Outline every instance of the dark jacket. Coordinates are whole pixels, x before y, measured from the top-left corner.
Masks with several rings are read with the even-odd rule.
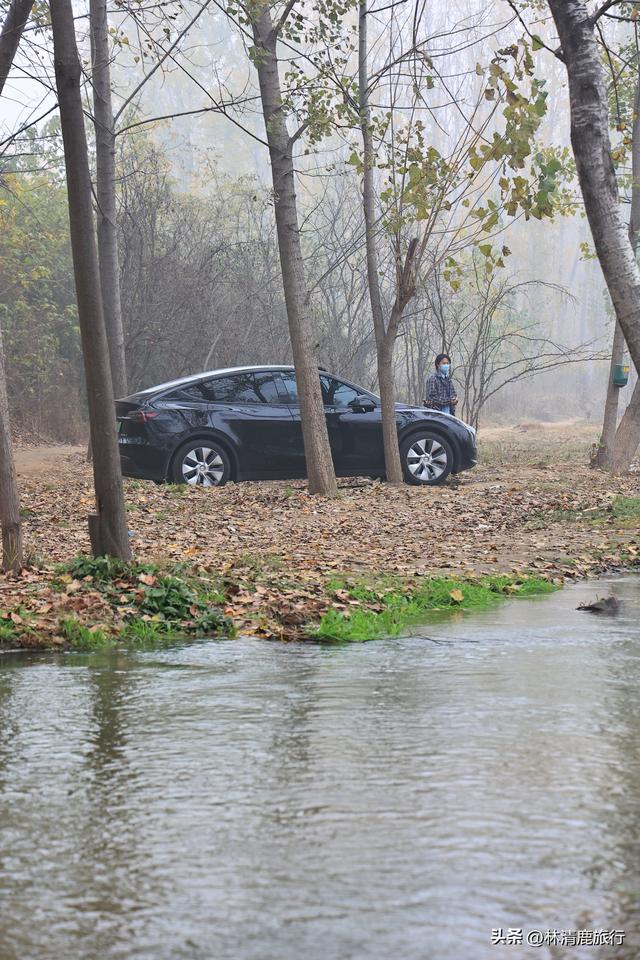
[[[440,410],[447,406],[453,407],[453,398],[457,395],[452,381],[449,377],[437,372],[429,377],[426,384],[425,405],[431,408]]]

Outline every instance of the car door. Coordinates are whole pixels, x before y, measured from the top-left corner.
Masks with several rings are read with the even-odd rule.
[[[210,426],[231,438],[238,453],[241,474],[243,478],[266,478],[287,475],[283,468],[283,459],[294,438],[295,427],[292,413],[276,385],[273,371],[248,371],[210,379],[202,386],[207,405],[207,413]]]
[[[378,408],[371,412],[356,412],[348,404],[365,391],[321,373],[320,377],[330,444],[336,473],[344,476],[385,472],[380,412]],[[295,372],[282,372],[282,382],[287,391],[292,412],[297,425],[299,442],[298,452],[302,471],[306,471]]]
[[[293,419],[294,427],[294,432],[289,450],[288,465],[290,471],[287,475],[291,477],[303,477],[307,476],[306,462],[301,424],[300,411],[295,373],[291,371],[281,371],[277,382],[280,387]]]
[[[332,450],[335,449],[334,460],[336,471],[344,475],[378,474],[384,472],[384,455],[381,418],[379,403],[361,388],[325,374],[320,376]],[[377,403],[373,410],[362,410],[355,402],[359,396],[365,396]]]

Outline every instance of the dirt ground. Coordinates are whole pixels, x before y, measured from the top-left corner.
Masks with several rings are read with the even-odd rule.
[[[341,480],[339,498],[325,501],[308,497],[302,481],[231,484],[217,491],[125,480],[132,546],[141,559],[176,559],[187,556],[209,563],[226,565],[264,557],[293,569],[310,569],[320,573],[336,568],[409,570],[470,569],[512,569],[571,556],[603,546],[618,534],[625,543],[638,532],[633,523],[589,522],[588,511],[606,511],[615,495],[640,496],[640,473],[617,479],[588,468],[588,448],[597,436],[597,426],[580,421],[549,424],[527,423],[511,427],[491,427],[479,434],[480,465],[442,488],[391,487],[367,480]],[[91,466],[85,460],[85,447],[64,446],[17,449],[17,470],[20,477],[26,551],[40,561],[59,561],[89,549],[85,517],[92,509]]]
[[[482,460],[487,463],[508,464],[533,464],[540,462],[550,464],[556,461],[564,462],[573,461],[580,464],[587,463],[591,447],[599,440],[600,424],[579,419],[549,422],[525,421],[512,426],[487,425],[479,433]]]
[[[34,477],[52,477],[63,476],[69,472],[69,467],[71,462],[77,463],[86,453],[86,447],[70,445],[55,445],[49,446],[18,447],[15,451],[16,467],[19,478]]]
[[[597,425],[569,421],[562,424],[524,424],[486,429],[479,434],[480,465],[441,488],[398,487],[363,479],[341,481],[338,498],[326,500],[309,497],[302,481],[230,484],[218,490],[124,481],[132,549],[137,559],[166,563],[188,561],[198,570],[247,582],[229,608],[242,630],[250,630],[260,610],[311,609],[320,614],[327,581],[336,576],[397,574],[409,579],[428,575],[465,576],[487,573],[537,573],[557,580],[593,575],[606,569],[633,566],[640,554],[640,472],[615,478],[588,468],[588,452],[598,433]],[[56,563],[89,551],[86,516],[93,510],[91,466],[86,461],[84,447],[46,447],[17,450],[25,549],[36,580]],[[6,609],[14,592],[9,578],[0,579],[0,605]]]

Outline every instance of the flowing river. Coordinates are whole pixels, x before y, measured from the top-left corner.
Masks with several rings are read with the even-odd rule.
[[[640,957],[640,579],[578,584],[546,598],[508,602],[493,610],[427,626],[423,636],[345,646],[283,645],[247,640],[202,643],[153,653],[106,655],[0,655],[0,960],[454,960]],[[576,612],[576,605],[613,591],[624,601],[617,618]],[[597,943],[614,931],[626,932],[621,945]],[[532,929],[547,939],[540,946],[526,944]]]

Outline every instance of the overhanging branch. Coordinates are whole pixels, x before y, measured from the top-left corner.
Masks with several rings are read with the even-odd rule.
[[[591,17],[591,23],[595,25],[600,18],[612,7],[623,1],[621,0],[606,0],[594,13]]]

